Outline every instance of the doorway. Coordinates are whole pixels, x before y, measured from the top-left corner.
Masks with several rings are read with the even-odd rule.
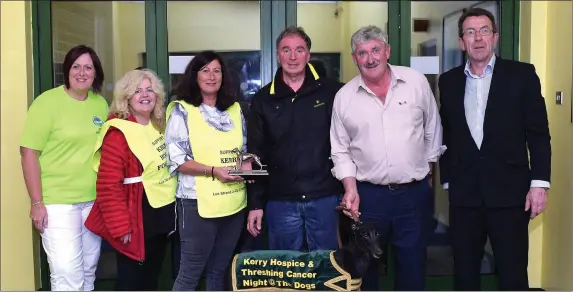
[[[439,104],[438,79],[440,74],[446,72],[455,67],[464,65],[467,58],[464,52],[460,48],[458,42],[458,20],[465,10],[476,7],[483,8],[493,13],[499,31],[500,37],[495,53],[505,59],[518,59],[518,41],[519,1],[402,1],[401,6],[401,51],[401,65],[412,66],[421,62],[426,62],[435,65],[431,71],[426,67],[422,69]],[[428,290],[453,290],[453,256],[450,246],[448,233],[449,219],[449,204],[447,191],[440,184],[439,172],[436,168],[433,185],[434,189],[433,221],[429,223],[433,231],[427,247],[426,280]],[[488,239],[485,246],[481,269],[482,281],[482,290],[497,290],[497,280],[493,253]]]

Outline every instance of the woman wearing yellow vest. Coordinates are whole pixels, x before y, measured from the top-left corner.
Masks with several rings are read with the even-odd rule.
[[[238,89],[231,82],[229,74],[220,56],[212,51],[206,51],[195,56],[187,67],[176,91],[177,100],[169,104],[167,111],[166,143],[168,156],[168,167],[170,172],[178,175],[177,206],[179,233],[181,240],[181,256],[179,272],[173,288],[174,291],[195,290],[202,274],[206,271],[207,291],[223,291],[225,275],[244,225],[246,201],[246,188],[243,178],[229,175],[229,170],[235,165],[232,150],[236,148],[246,151],[246,131],[244,118],[239,105],[236,101]],[[243,167],[250,169],[250,162]]]
[[[101,238],[85,228],[83,224],[89,213],[96,195],[96,174],[92,169],[91,159],[94,145],[101,127],[108,113],[108,104],[100,94],[104,78],[104,73],[99,58],[92,48],[82,45],[73,48],[66,54],[63,64],[64,85],[46,91],[36,98],[29,109],[20,141],[24,179],[31,201],[30,216],[36,229],[41,233],[42,244],[47,256],[50,271],[51,291],[89,291],[94,289],[95,274],[100,254]]]
[[[96,201],[84,226],[105,239],[117,252],[117,290],[156,290],[160,268],[162,264],[169,236],[175,228],[175,192],[177,184],[176,178],[170,175],[166,167],[166,157],[164,140],[165,116],[163,108],[165,97],[163,85],[157,76],[150,70],[143,69],[128,72],[117,82],[111,107],[111,114],[103,126],[95,148],[94,159],[94,168],[98,170],[96,186],[97,190]]]

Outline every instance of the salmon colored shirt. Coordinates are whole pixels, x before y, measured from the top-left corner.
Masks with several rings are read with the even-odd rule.
[[[365,85],[360,75],[350,81],[337,93],[334,103],[330,133],[331,137],[332,157],[334,165],[332,171],[335,177],[340,180],[347,177],[354,177],[359,181],[383,185],[409,182],[425,178],[430,171],[429,162],[437,162],[439,157],[446,149],[442,144],[442,127],[437,104],[426,77],[412,68],[388,65],[391,71],[391,84],[384,103]]]

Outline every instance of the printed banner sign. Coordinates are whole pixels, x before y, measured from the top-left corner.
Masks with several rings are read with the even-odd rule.
[[[257,290],[275,290],[279,289],[294,290],[323,290],[346,291],[353,290],[361,281],[351,281],[350,275],[341,268],[334,260],[334,251],[318,251],[306,253],[293,251],[262,250],[238,254],[234,258],[232,264],[232,283],[234,291]]]

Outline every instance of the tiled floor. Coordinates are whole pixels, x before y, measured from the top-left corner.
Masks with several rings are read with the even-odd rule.
[[[451,253],[451,249],[446,246],[429,246],[427,249],[426,276],[446,276],[453,275],[453,257]]]

